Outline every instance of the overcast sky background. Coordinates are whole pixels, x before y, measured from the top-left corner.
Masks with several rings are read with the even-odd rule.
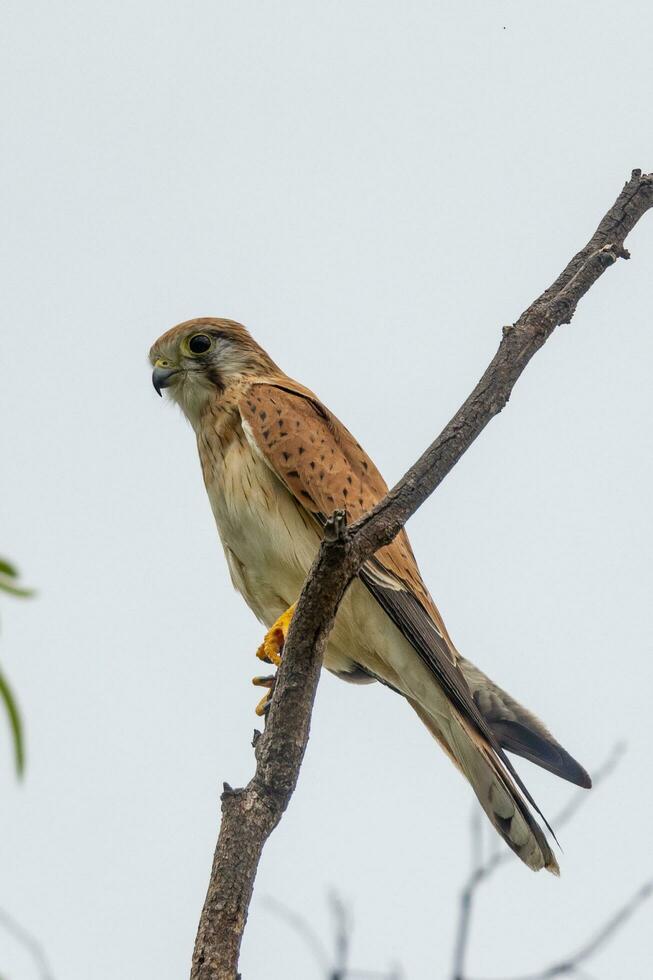
[[[146,358],[150,343],[173,323],[197,315],[227,315],[243,321],[283,367],[316,391],[359,437],[391,482],[398,479],[468,394],[496,347],[501,333],[586,240],[634,167],[653,168],[651,51],[653,10],[649,2],[332,2],[4,1],[0,18],[2,271],[0,551],[18,562],[39,598],[24,604],[0,596],[0,661],[17,690],[27,723],[28,767],[23,786],[14,780],[5,717],[0,718],[0,905],[40,938],[58,980],[186,977],[217,833],[220,783],[243,784],[252,772],[255,651],[263,631],[231,586],[203,486],[192,433],[178,412],[155,397]],[[481,895],[469,968],[475,978],[531,972],[574,948],[653,871],[651,839],[651,412],[653,215],[628,240],[634,258],[611,269],[529,367],[509,404],[408,526],[423,572],[459,649],[537,712],[588,769],[600,763],[620,738],[630,745],[623,765],[562,834],[561,879],[531,874],[516,861]],[[471,792],[405,704],[381,687],[355,688],[324,675],[298,792],[263,857],[242,954],[244,980],[319,977],[309,952],[262,901],[270,895],[303,914],[328,942],[327,892],[337,888],[355,919],[352,963],[371,970],[401,964],[406,980],[445,980],[449,971],[458,890],[469,866]],[[650,966],[651,904],[596,959],[590,972],[601,980],[644,976]],[[546,814],[553,815],[570,794],[566,785],[522,762],[518,767]],[[0,971],[11,980],[38,976],[26,953],[0,931]]]

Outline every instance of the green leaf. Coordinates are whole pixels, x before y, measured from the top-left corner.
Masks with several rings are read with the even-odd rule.
[[[18,707],[10,686],[0,670],[0,698],[4,703],[6,708],[13,737],[15,762],[16,770],[19,777],[23,776],[25,764],[25,756],[22,721]]]
[[[0,590],[16,597],[28,598],[34,596],[34,590],[14,584],[14,582],[8,580],[7,576],[0,573]]]
[[[0,574],[8,576],[14,578],[18,578],[18,572],[17,568],[13,565],[6,559],[0,558]]]

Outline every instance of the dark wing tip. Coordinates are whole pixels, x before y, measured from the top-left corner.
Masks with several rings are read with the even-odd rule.
[[[577,766],[580,773],[580,777],[577,783],[581,788],[591,789],[593,784],[591,776],[587,772],[580,764],[576,763],[576,767]]]
[[[516,721],[502,720],[492,722],[492,728],[503,749],[524,758],[562,778],[582,788],[591,788],[592,784],[591,778],[584,768],[561,746],[552,739],[548,740],[532,729]]]
[[[581,764],[569,754],[565,749],[558,745],[557,747],[560,760],[559,767],[554,773],[580,787],[588,789],[592,787],[592,781],[590,776]]]

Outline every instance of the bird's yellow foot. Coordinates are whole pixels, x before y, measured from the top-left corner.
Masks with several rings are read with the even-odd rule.
[[[278,667],[281,662],[281,656],[294,611],[295,607],[293,603],[275,622],[267,632],[263,642],[257,651],[257,657],[263,661]],[[254,710],[259,717],[265,715],[269,707],[276,677],[272,676],[254,677],[252,683],[256,686],[269,688]]]
[[[267,663],[279,666],[281,661],[281,656],[286,638],[294,612],[295,604],[293,604],[279,617],[267,632],[263,642],[257,651],[257,657]]]
[[[258,703],[255,709],[256,715],[260,717],[266,714],[270,704],[272,692],[276,678],[273,674],[269,676],[257,676],[252,679],[252,684],[256,686],[269,688]]]

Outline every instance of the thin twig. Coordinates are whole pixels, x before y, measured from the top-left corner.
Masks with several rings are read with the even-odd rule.
[[[582,946],[574,953],[539,972],[510,978],[510,980],[548,980],[555,977],[567,975],[581,976],[580,966],[595,955],[609,940],[633,915],[640,905],[648,899],[653,892],[653,878],[647,882],[615,913],[609,918],[590,940]]]
[[[348,973],[348,964],[351,933],[351,927],[347,911],[341,898],[335,891],[330,894],[330,903],[335,925],[335,953],[334,966],[331,972],[331,980],[344,980]]]
[[[239,953],[262,848],[284,813],[296,785],[309,734],[311,714],[326,642],[342,597],[353,578],[380,547],[391,542],[405,523],[442,481],[493,417],[504,408],[516,383],[532,356],[540,349],[558,325],[569,322],[580,299],[619,257],[628,258],[623,240],[653,203],[653,177],[634,170],[631,177],[585,247],[573,257],[557,280],[514,323],[504,328],[499,348],[479,383],[440,435],[385,498],[348,529],[342,517],[331,522],[297,604],[284,649],[265,730],[256,743],[256,772],[246,788],[236,791],[227,786],[222,797],[222,821],[205,902],[200,919],[191,969],[191,980],[235,980]]]
[[[333,964],[321,941],[308,922],[304,917],[276,899],[266,898],[263,904],[287,923],[311,950],[325,980],[401,980],[400,971],[395,968],[389,974],[381,971],[348,969],[347,963],[352,931],[350,920],[343,902],[339,895],[333,891],[330,896],[330,904],[336,918],[336,925]]]
[[[626,746],[624,742],[619,742],[614,747],[607,759],[597,770],[592,773],[592,785],[594,792],[614,772],[626,751]],[[571,796],[570,800],[558,813],[553,822],[553,826],[558,829],[569,823],[590,797],[586,792],[578,792]]]
[[[461,892],[456,937],[454,948],[454,962],[452,980],[465,980],[465,963],[469,940],[474,899],[479,886],[499,868],[514,858],[510,851],[494,852],[486,861],[482,861],[480,842],[482,838],[482,827],[474,820],[472,826],[472,851],[476,856],[471,873]],[[545,980],[550,977],[574,973],[579,976],[578,967],[593,954],[616,932],[650,894],[653,884],[649,882],[641,888],[631,900],[610,919],[591,941],[573,956],[559,962],[540,973],[512,980]],[[613,774],[625,752],[625,743],[617,743],[604,763],[593,773],[592,781],[594,790]],[[568,803],[560,810],[552,825],[558,829],[568,823],[577,813],[589,797],[586,793],[578,792],[572,796]]]
[[[41,980],[54,980],[54,976],[42,946],[36,938],[3,909],[0,908],[0,925],[21,945],[28,950],[38,968]]]
[[[289,927],[293,929],[311,951],[320,969],[325,976],[331,971],[330,959],[324,946],[319,938],[305,918],[278,900],[266,897],[263,901],[263,905],[284,921]]]
[[[471,846],[473,857],[472,870],[460,894],[458,919],[454,949],[452,980],[464,980],[465,962],[469,939],[474,900],[479,886],[485,881],[500,867],[514,859],[512,852],[508,850],[494,850],[486,860],[482,860],[482,828],[478,808],[474,806],[471,828]],[[595,790],[612,774],[619,763],[625,751],[625,744],[621,742],[616,744],[607,758],[595,771],[592,776],[592,785]],[[552,827],[559,829],[568,823],[589,798],[588,794],[582,791],[574,794],[552,821]]]

